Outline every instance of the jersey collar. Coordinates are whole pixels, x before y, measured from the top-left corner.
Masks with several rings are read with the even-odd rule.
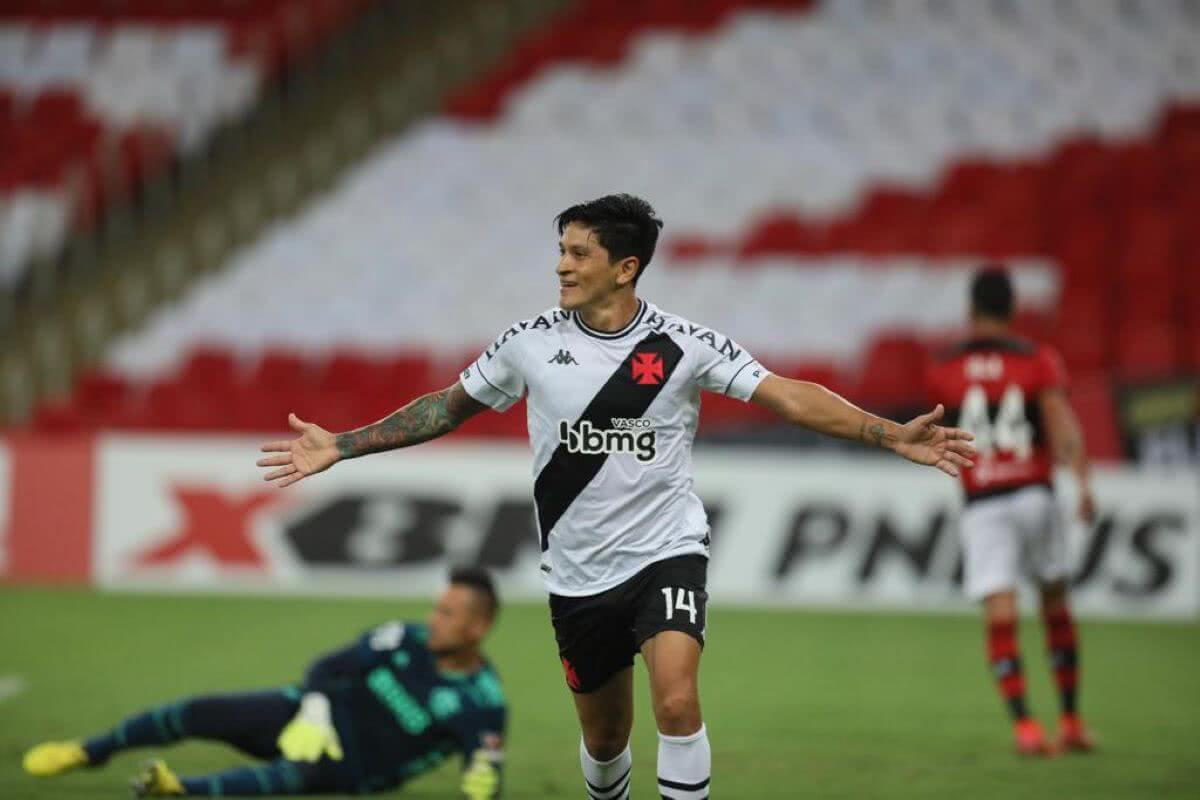
[[[639,299],[638,311],[630,322],[620,330],[613,332],[606,332],[593,329],[584,323],[580,315],[576,312],[572,313],[574,319],[581,332],[595,338],[609,340],[622,338],[634,330],[641,323],[647,308],[647,301]]]

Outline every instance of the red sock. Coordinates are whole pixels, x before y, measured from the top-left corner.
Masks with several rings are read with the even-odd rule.
[[[989,662],[1001,693],[1015,719],[1020,720],[1028,717],[1025,699],[1025,684],[1017,640],[1017,625],[1014,621],[990,622],[987,627],[987,641]]]
[[[1078,663],[1077,642],[1075,628],[1071,614],[1067,607],[1061,606],[1044,613],[1044,620],[1047,646],[1056,683],[1059,690],[1063,715],[1074,715],[1076,708],[1076,692],[1078,680]]]

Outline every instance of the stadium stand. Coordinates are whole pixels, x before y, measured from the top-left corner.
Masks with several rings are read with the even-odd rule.
[[[217,129],[247,114],[265,82],[302,58],[371,0],[170,0],[166,3],[149,0],[37,0],[0,4],[0,290],[9,290],[21,280],[31,260],[55,257],[71,234],[92,229],[108,205],[136,193],[142,184],[166,170],[174,156],[199,151]]]
[[[45,429],[100,426],[210,430],[278,428],[288,408],[338,427],[379,415],[412,394],[449,380],[464,361],[519,315],[552,303],[554,247],[548,217],[571,202],[619,189],[648,195],[669,223],[659,256],[644,280],[645,294],[661,304],[732,334],[781,372],[819,379],[878,409],[906,408],[923,400],[914,373],[928,348],[952,335],[963,315],[965,278],[983,259],[1004,259],[1019,268],[1025,329],[1058,343],[1077,378],[1075,395],[1097,455],[1118,455],[1111,393],[1117,382],[1151,380],[1200,371],[1200,243],[1194,225],[1200,206],[1200,24],[1194,3],[1118,2],[884,3],[844,0],[819,3],[657,0],[629,8],[582,1],[522,42],[498,69],[449,98],[444,112],[373,153],[323,199],[240,252],[223,270],[112,349],[108,370],[83,380],[73,398],[40,410],[36,425]],[[758,421],[756,410],[717,402],[705,405],[709,429]],[[520,413],[480,418],[475,431],[508,436],[524,430]],[[579,24],[601,32],[583,50],[566,33]]]

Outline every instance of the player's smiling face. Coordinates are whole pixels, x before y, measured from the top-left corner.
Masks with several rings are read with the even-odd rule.
[[[637,259],[629,258],[615,262],[611,261],[609,251],[600,244],[593,230],[579,223],[571,223],[564,230],[559,243],[560,257],[556,270],[560,284],[559,306],[565,310],[579,310],[605,301],[615,292],[630,284],[637,269]]]

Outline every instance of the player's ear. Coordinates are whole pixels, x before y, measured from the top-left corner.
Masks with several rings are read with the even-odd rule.
[[[638,273],[639,263],[637,257],[631,256],[618,262],[617,282],[620,287],[631,284],[636,278]]]

